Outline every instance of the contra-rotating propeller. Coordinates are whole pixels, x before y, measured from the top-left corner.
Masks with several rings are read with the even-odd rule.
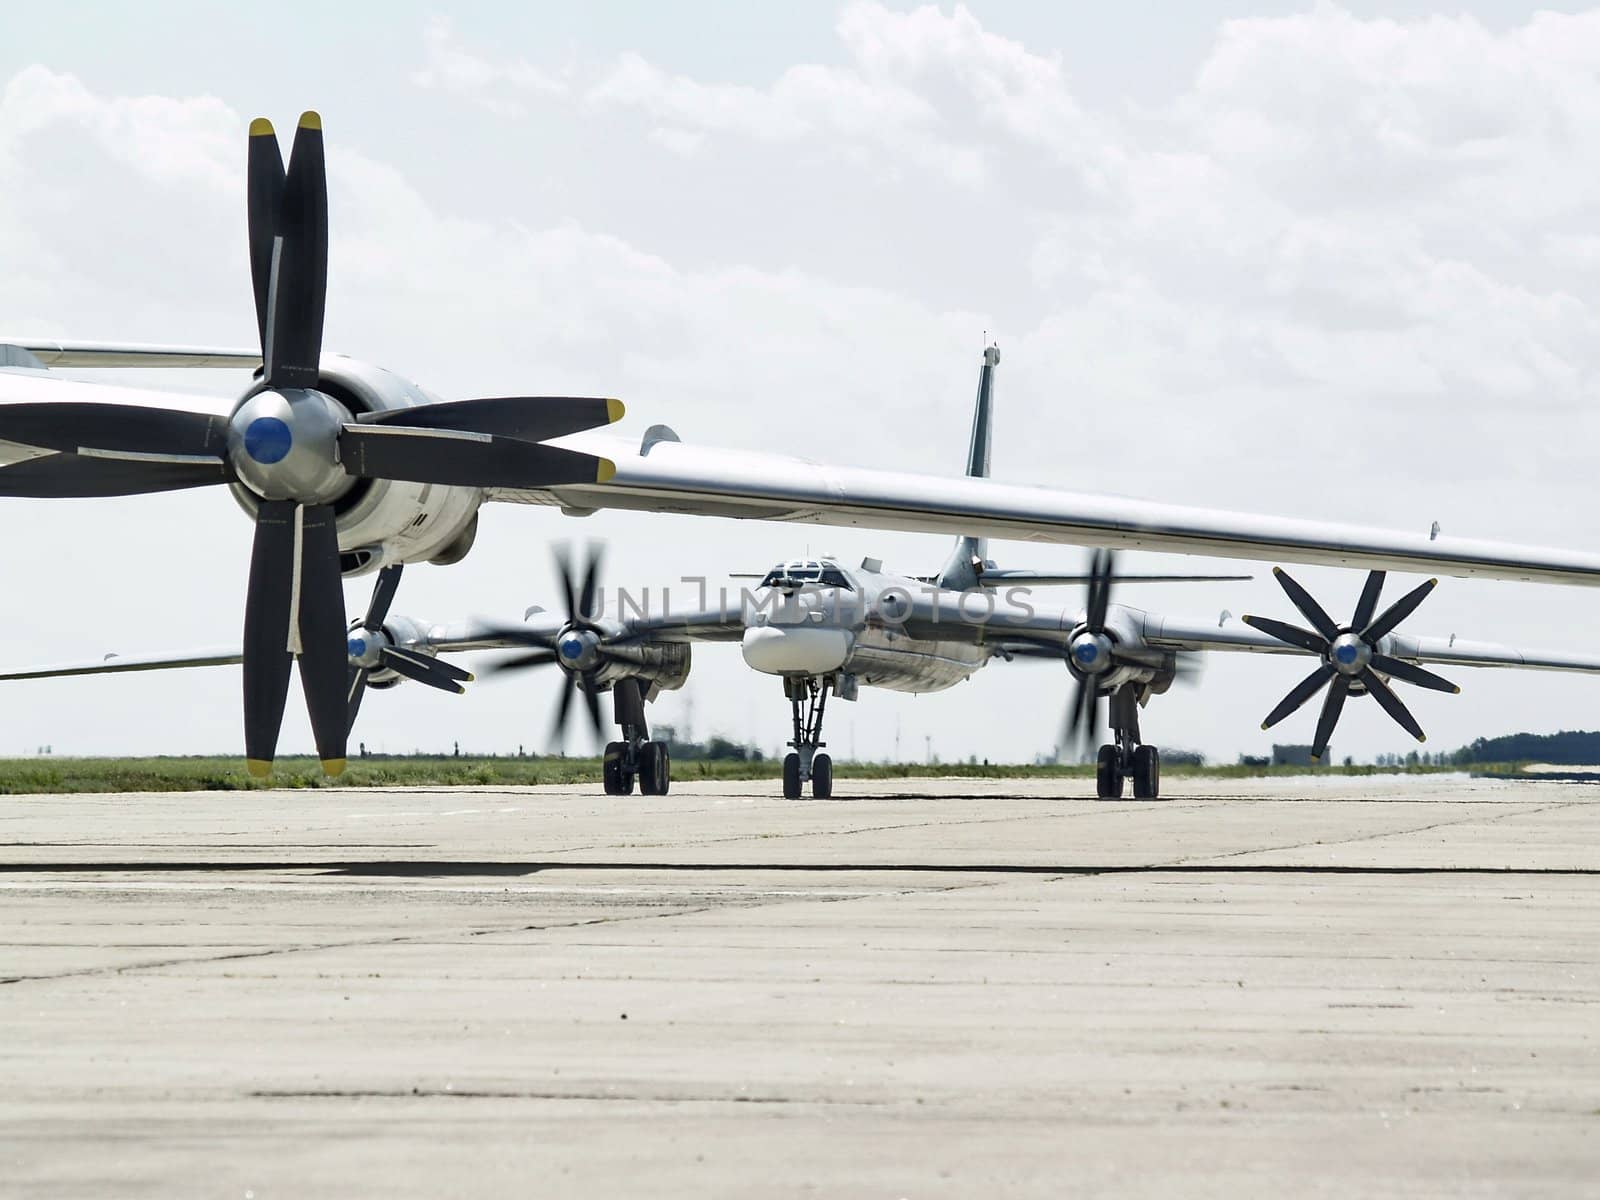
[[[467,487],[543,487],[607,480],[615,468],[604,459],[538,444],[541,440],[606,424],[622,416],[617,400],[566,397],[507,397],[432,404],[353,416],[338,400],[318,390],[326,290],[328,239],[326,175],[321,120],[311,111],[300,118],[286,172],[273,126],[262,118],[251,124],[247,172],[249,255],[263,362],[261,378],[226,418],[207,413],[104,403],[30,403],[0,407],[0,439],[53,452],[0,470],[0,495],[56,497],[125,495],[220,484],[240,484],[256,505],[256,528],[245,609],[243,649],[246,756],[253,774],[270,772],[287,697],[292,662],[297,658],[318,753],[330,775],[343,770],[350,706],[360,702],[349,679],[335,501],[361,477]],[[373,611],[386,611],[396,575],[375,594]]]
[[[1169,680],[1191,678],[1198,671],[1192,658],[1168,652],[1119,644],[1106,628],[1113,587],[1120,578],[1151,579],[1159,577],[1124,577],[1116,575],[1114,551],[1094,550],[1091,559],[1084,622],[1075,630],[1067,648],[1067,661],[1077,685],[1067,710],[1057,752],[1077,740],[1082,753],[1092,752],[1099,739],[1100,695],[1104,678],[1120,667],[1138,667],[1165,673]]]
[[[383,625],[398,588],[403,565],[393,564],[380,570],[365,616],[347,632],[348,669],[347,730],[353,729],[371,673],[385,668],[421,684],[456,694],[465,693],[464,684],[475,681],[472,673],[434,656],[394,644]]]
[[[558,664],[563,672],[560,703],[552,722],[552,740],[559,748],[563,743],[575,693],[581,693],[592,730],[598,740],[603,729],[595,672],[609,659],[626,656],[626,648],[607,644],[603,628],[593,619],[599,594],[603,546],[594,543],[580,586],[569,548],[561,544],[552,548],[563,589],[566,620],[560,629],[552,633],[523,629],[497,630],[499,638],[535,647],[528,652],[496,663],[485,674],[496,674]]]
[[[1326,751],[1348,695],[1364,691],[1375,698],[1387,713],[1419,742],[1427,740],[1417,721],[1382,677],[1387,676],[1440,692],[1459,693],[1460,688],[1430,671],[1380,652],[1380,642],[1417,608],[1439,582],[1430,578],[1374,617],[1387,573],[1376,570],[1369,572],[1350,625],[1339,627],[1310,594],[1281,568],[1273,571],[1284,591],[1315,632],[1269,618],[1246,615],[1242,619],[1251,626],[1295,648],[1320,656],[1323,662],[1283,698],[1262,723],[1262,729],[1270,728],[1301,707],[1323,687],[1327,688],[1312,747],[1312,760],[1319,761]]]

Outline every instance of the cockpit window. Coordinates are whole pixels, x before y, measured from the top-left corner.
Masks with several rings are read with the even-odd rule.
[[[848,578],[832,561],[807,561],[786,563],[773,568],[762,580],[760,587],[796,590],[807,587],[837,588],[843,590],[854,590]]]

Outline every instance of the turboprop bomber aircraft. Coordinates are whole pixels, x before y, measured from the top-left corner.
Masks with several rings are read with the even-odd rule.
[[[553,731],[558,740],[580,699],[596,737],[603,730],[599,696],[609,691],[620,736],[605,746],[603,781],[608,794],[665,794],[671,782],[667,746],[650,738],[645,703],[687,681],[694,642],[737,642],[750,669],[780,678],[791,710],[792,734],[782,776],[785,797],[832,795],[832,762],[821,734],[829,697],[855,701],[862,686],[921,694],[949,689],[994,660],[1047,659],[1063,664],[1075,684],[1068,726],[1091,751],[1099,740],[1101,698],[1107,698],[1112,739],[1097,747],[1097,795],[1120,797],[1130,779],[1137,799],[1160,796],[1160,751],[1142,740],[1139,712],[1186,672],[1194,655],[1208,650],[1313,654],[1317,666],[1266,717],[1263,728],[1277,724],[1324,690],[1313,754],[1323,756],[1349,696],[1369,696],[1419,741],[1422,729],[1389,684],[1397,680],[1440,692],[1460,690],[1422,665],[1495,666],[1600,673],[1600,656],[1528,653],[1511,647],[1401,634],[1396,629],[1429,594],[1437,580],[1419,584],[1379,613],[1385,573],[1370,572],[1349,625],[1340,625],[1281,568],[1275,577],[1310,629],[1266,617],[1185,619],[1111,602],[1116,584],[1248,579],[1244,576],[1116,576],[1111,551],[1097,551],[1085,576],[996,567],[982,538],[963,536],[938,575],[920,577],[893,574],[872,558],[852,569],[828,557],[779,563],[737,597],[683,611],[656,613],[618,591],[607,613],[596,551],[580,575],[564,549],[556,555],[565,600],[559,612],[531,608],[520,625],[468,621],[444,626],[389,613],[399,568],[384,567],[366,616],[350,628],[347,644],[346,720],[353,725],[367,687],[390,688],[406,678],[455,693],[474,677],[440,654],[518,648],[524,652],[492,665],[495,673],[556,666],[563,676]],[[6,679],[217,665],[241,661],[237,651],[226,650],[127,658],[1,674]],[[996,351],[990,348],[982,369],[967,468],[978,479],[989,471]],[[1080,609],[1034,604],[1033,586],[1087,584],[1087,604]]]
[[[240,350],[0,337],[0,497],[107,497],[225,485],[255,526],[242,646],[246,757],[255,772],[270,770],[294,664],[297,660],[319,755],[332,774],[345,762],[349,681],[341,578],[385,569],[368,609],[387,608],[399,567],[415,562],[452,563],[471,550],[479,507],[489,501],[550,505],[575,514],[604,508],[851,526],[1592,586],[1600,585],[1600,555],[1136,501],[996,482],[985,475],[956,478],[827,465],[776,455],[693,446],[659,423],[633,439],[599,431],[623,414],[617,400],[578,397],[504,397],[444,402],[389,370],[322,351],[329,225],[321,119],[308,112],[299,121],[287,170],[269,122],[251,123],[246,171],[249,255],[260,349]],[[241,396],[210,398],[152,389],[115,388],[63,379],[51,367],[244,367],[257,375]],[[984,379],[991,379],[999,351],[985,351]]]

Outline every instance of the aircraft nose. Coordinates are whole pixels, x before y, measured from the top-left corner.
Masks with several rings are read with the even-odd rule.
[[[742,641],[742,655],[751,669],[770,674],[824,675],[836,670],[848,659],[851,647],[851,636],[841,629],[809,626],[782,626],[769,624],[747,628]]]

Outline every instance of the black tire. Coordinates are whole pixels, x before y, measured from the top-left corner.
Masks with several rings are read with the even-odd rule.
[[[667,794],[670,786],[670,762],[666,744],[654,742],[644,742],[639,749],[639,781],[641,794],[661,796]]]
[[[602,770],[604,791],[608,795],[630,795],[633,787],[633,776],[624,769],[626,750],[625,742],[612,742],[605,747]]]
[[[813,797],[820,799],[830,798],[832,794],[832,768],[831,757],[826,754],[817,754],[813,760],[811,785]]]
[[[1135,749],[1132,762],[1133,790],[1136,799],[1153,800],[1159,798],[1160,764],[1158,749],[1154,746],[1142,745]]]
[[[1117,748],[1113,745],[1107,744],[1100,747],[1097,759],[1097,796],[1101,799],[1121,799],[1123,794],[1124,777],[1119,765]]]
[[[783,794],[786,799],[799,799],[801,795],[800,762],[798,753],[790,753],[785,757],[783,765]]]

